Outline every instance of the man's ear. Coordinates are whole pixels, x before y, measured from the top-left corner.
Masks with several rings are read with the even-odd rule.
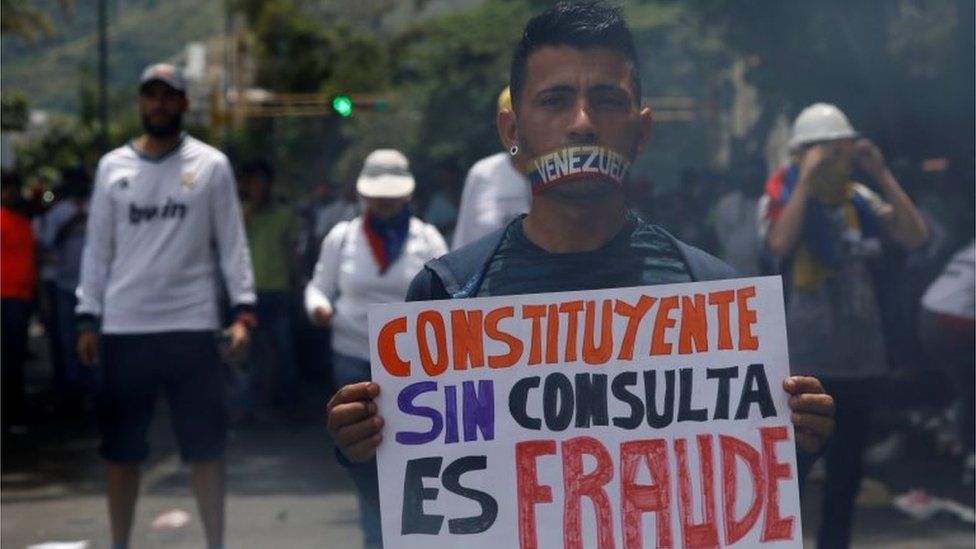
[[[503,109],[497,112],[496,122],[496,126],[499,138],[504,149],[509,150],[514,145],[518,145],[518,131],[517,124],[514,113],[508,109]]]
[[[652,111],[649,107],[645,107],[640,112],[640,136],[637,149],[637,153],[640,154],[649,143],[652,135],[653,117]]]

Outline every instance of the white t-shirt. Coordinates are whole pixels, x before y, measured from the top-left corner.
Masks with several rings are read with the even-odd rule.
[[[446,243],[435,227],[411,217],[406,241],[399,257],[381,274],[362,227],[363,217],[358,217],[352,220],[338,223],[324,239],[312,279],[305,288],[305,306],[310,319],[318,306],[334,313],[332,320],[332,350],[344,355],[369,360],[367,309],[369,305],[404,301],[410,283],[426,262],[447,253]]]
[[[219,327],[217,300],[218,272],[221,273],[232,305],[255,303],[253,273],[232,171],[226,156],[214,148],[187,135],[176,149],[159,159],[149,159],[128,145],[109,152],[99,161],[87,226],[87,240],[82,261],[77,313],[101,315],[103,333],[150,333],[181,330],[210,330]]]
[[[469,171],[465,181],[452,243],[452,249],[457,249],[486,235],[506,225],[510,220],[519,215],[528,212],[531,204],[531,186],[527,178],[514,168],[509,153],[501,152],[477,161]]]
[[[976,318],[976,242],[970,242],[970,244],[955,254],[937,279],[930,284],[922,298],[922,304],[924,308],[930,311],[956,317],[972,319]]]

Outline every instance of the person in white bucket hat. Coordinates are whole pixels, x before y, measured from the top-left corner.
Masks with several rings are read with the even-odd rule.
[[[790,142],[791,161],[770,176],[759,204],[760,234],[767,250],[780,264],[787,298],[787,324],[792,374],[818,377],[834,399],[836,410],[834,438],[826,453],[826,478],[817,547],[842,548],[849,547],[855,499],[862,474],[862,455],[869,432],[869,420],[878,380],[888,372],[879,304],[870,266],[890,244],[909,249],[925,243],[928,233],[924,220],[887,166],[877,146],[860,136],[840,109],[824,102],[807,106],[796,118]],[[868,177],[874,188],[852,181],[852,171],[856,167]]]
[[[333,378],[338,387],[370,379],[367,309],[370,304],[404,301],[411,280],[426,262],[447,253],[446,242],[436,228],[411,215],[409,201],[416,185],[407,158],[396,149],[378,149],[367,156],[355,187],[365,204],[363,214],[350,221],[340,222],[324,238],[312,279],[305,289],[305,307],[313,324],[332,328]],[[375,499],[378,491],[375,467],[350,469],[359,494],[361,523],[367,548],[380,547],[378,503]]]

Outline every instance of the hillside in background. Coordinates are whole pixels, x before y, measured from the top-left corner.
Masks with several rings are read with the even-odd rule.
[[[79,112],[82,85],[93,85],[97,67],[97,2],[76,0],[68,14],[61,10],[57,0],[34,0],[34,4],[48,14],[57,30],[57,35],[30,44],[19,38],[3,37],[0,41],[0,61],[5,88],[23,90],[30,99],[32,108],[74,113]],[[109,60],[110,88],[114,95],[124,99],[132,92],[134,82],[142,68],[151,62],[168,59],[180,53],[188,41],[208,42],[220,35],[225,25],[224,0],[109,0]],[[371,31],[386,39],[417,19],[478,5],[482,0],[333,0],[328,2],[311,0],[294,0],[311,17],[325,24],[340,22]]]
[[[93,1],[76,1],[70,13],[62,13],[55,0],[38,0],[35,4],[49,14],[57,30],[56,36],[28,43],[18,38],[4,37],[0,43],[0,63],[2,67],[4,89],[20,89],[28,96],[32,108],[77,113],[81,102],[81,87],[87,78],[93,79],[97,69],[97,3]],[[152,62],[169,58],[180,52],[189,41],[205,41],[221,32],[224,24],[222,0],[115,0],[109,2],[109,72],[111,93],[124,97],[132,93],[141,68]]]

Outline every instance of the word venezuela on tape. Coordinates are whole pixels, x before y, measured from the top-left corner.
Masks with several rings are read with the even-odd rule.
[[[374,306],[369,313],[372,376],[382,389],[377,404],[386,424],[377,457],[384,543],[387,548],[489,548],[802,547],[794,435],[782,382],[789,374],[781,283],[777,276],[687,284]]]

